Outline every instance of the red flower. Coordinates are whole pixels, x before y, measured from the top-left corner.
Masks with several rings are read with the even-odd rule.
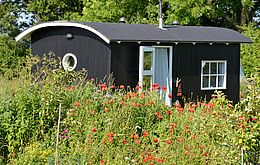
[[[115,89],[117,87],[115,85],[111,85],[110,87],[111,89]]]
[[[203,156],[207,157],[209,155],[205,152],[203,152]]]
[[[148,132],[144,131],[143,134],[144,137],[147,137],[148,136]]]
[[[253,117],[252,120],[255,121],[258,119],[255,117]]]
[[[172,133],[173,131],[173,129],[170,129],[169,132]]]
[[[199,149],[203,149],[203,146],[199,145],[198,147]]]
[[[195,136],[194,134],[190,136],[194,139],[196,138],[196,135]]]
[[[169,111],[167,112],[169,116],[173,113],[172,112],[171,110],[167,110]]]
[[[127,144],[127,142],[124,138],[122,141],[123,144]]]
[[[168,139],[165,140],[167,144],[171,144],[171,141]]]
[[[167,90],[166,86],[162,86],[162,90],[165,91]]]
[[[154,103],[153,99],[152,101],[151,99],[150,104],[153,105]]]
[[[163,159],[157,158],[156,157],[156,162],[161,163],[165,162],[164,161]]]
[[[159,140],[156,138],[153,139],[154,143],[158,143]]]
[[[233,105],[232,104],[228,104],[226,105],[230,108],[233,108]]]
[[[109,137],[109,141],[112,142],[113,142],[114,133],[112,132],[110,132],[107,136]]]
[[[143,161],[146,163],[147,163],[149,159],[148,158],[147,156],[146,159],[145,157]]]
[[[170,123],[170,126],[173,130],[176,126],[176,124],[172,123]]]
[[[75,107],[80,106],[80,103],[78,102],[74,102],[74,106],[77,106]]]
[[[170,94],[167,95],[169,96],[167,97],[172,98],[172,95]]]
[[[126,87],[124,85],[120,85],[120,89],[124,89]]]
[[[148,156],[149,160],[153,160],[154,159],[153,155],[150,155]]]
[[[240,120],[242,120],[245,119],[241,116],[238,116],[239,121]]]
[[[96,132],[98,130],[94,127],[92,130],[92,132]]]
[[[193,119],[192,115],[191,117],[190,115],[189,120],[192,121]]]
[[[164,117],[160,115],[160,112],[156,112],[156,114],[158,118],[158,119],[162,119]]]
[[[189,108],[189,111],[193,113],[194,113],[194,108]]]
[[[151,161],[149,165],[154,165],[153,161],[152,163]]]
[[[188,129],[185,131],[188,133],[192,132]]]
[[[142,106],[141,105],[139,102],[135,105],[138,107]]]
[[[184,154],[187,155],[189,154],[189,151],[185,151]]]
[[[105,164],[105,162],[102,158],[102,160],[100,160],[100,164],[103,165]]]
[[[187,146],[184,147],[186,151],[189,151],[191,149]]]

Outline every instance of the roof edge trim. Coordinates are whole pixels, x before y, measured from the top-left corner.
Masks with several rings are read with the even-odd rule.
[[[110,40],[104,35],[95,29],[89,26],[83,24],[72,22],[45,22],[47,23],[42,23],[31,27],[21,33],[15,37],[15,40],[18,41],[25,37],[26,36],[30,34],[34,31],[42,28],[49,27],[61,26],[72,27],[76,27],[88,30],[92,32],[98,36],[102,39],[107,43],[109,44],[110,42]]]

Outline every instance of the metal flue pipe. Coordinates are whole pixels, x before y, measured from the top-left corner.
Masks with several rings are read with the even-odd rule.
[[[159,2],[159,28],[163,29],[161,28],[163,28],[163,24],[162,11],[162,0],[158,0]]]

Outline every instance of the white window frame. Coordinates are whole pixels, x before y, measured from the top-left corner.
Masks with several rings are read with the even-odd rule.
[[[201,63],[201,90],[211,90],[222,89],[226,89],[227,79],[227,60],[202,60]],[[211,76],[215,76],[217,77],[216,80],[216,87],[210,87],[210,78]],[[210,73],[211,69],[211,64],[213,63],[217,63],[217,72],[216,74],[212,74]],[[209,87],[203,87],[203,76],[209,76]],[[223,74],[219,74],[218,71],[218,63],[224,63],[224,72]],[[218,76],[224,76],[224,78],[223,87],[218,87]],[[207,74],[203,74],[203,68],[204,64],[207,64],[205,63],[209,63],[209,73]]]
[[[68,54],[65,54],[62,60],[62,65],[64,69],[64,70],[69,71],[73,71],[77,66],[77,58],[74,54],[70,53],[66,53]],[[74,61],[74,65],[73,66],[69,66],[68,63],[69,56],[70,57],[72,57]]]

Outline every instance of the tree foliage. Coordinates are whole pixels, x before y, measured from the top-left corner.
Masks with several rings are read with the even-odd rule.
[[[23,61],[23,57],[25,57],[28,53],[28,48],[26,45],[19,43],[7,36],[1,36],[0,34],[0,74],[6,74],[7,71],[10,71],[10,69],[14,69],[15,68]]]
[[[257,10],[259,11],[259,2],[252,0],[193,0],[189,0],[185,1],[179,0],[167,0],[166,3],[169,3],[170,7],[166,12],[166,23],[170,23],[174,20],[179,20],[181,24],[188,25],[206,25],[226,27],[236,29],[238,25],[247,24],[253,20],[253,16],[255,15]]]
[[[245,31],[242,33],[248,37],[255,43],[251,44],[243,44],[241,48],[241,61],[244,68],[245,75],[248,77],[252,76],[250,74],[256,73],[256,72],[260,73],[260,29],[255,26],[253,26],[252,24],[248,26],[244,26],[241,28]]]

